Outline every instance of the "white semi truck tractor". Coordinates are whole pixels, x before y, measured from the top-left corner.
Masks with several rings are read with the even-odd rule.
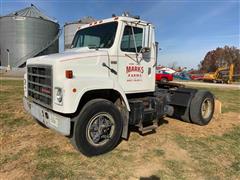
[[[71,143],[82,153],[87,156],[92,156],[102,154],[108,152],[117,146],[121,138],[127,139],[129,134],[129,126],[136,126],[141,134],[155,130],[158,126],[159,120],[168,116],[190,123],[201,125],[205,125],[209,123],[212,118],[214,110],[214,97],[210,92],[170,85],[156,84],[155,77],[155,69],[157,62],[158,43],[155,40],[155,29],[153,24],[142,20],[138,17],[122,16],[114,16],[111,18],[97,21],[81,27],[77,32],[72,43],[71,49],[62,53],[32,58],[27,61],[27,70],[24,81],[24,106],[27,112],[31,114],[38,123],[48,128],[53,129],[69,138]]]

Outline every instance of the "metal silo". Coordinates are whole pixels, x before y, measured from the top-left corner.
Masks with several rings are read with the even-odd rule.
[[[71,44],[75,34],[80,27],[84,25],[95,21],[96,20],[91,17],[84,17],[84,18],[78,21],[67,23],[65,23],[64,28],[64,48],[65,50],[70,48],[71,46]]]
[[[2,66],[8,66],[9,62],[11,67],[23,67],[25,64],[27,59],[33,57],[41,55],[49,54],[58,52],[58,39],[60,34],[59,25],[56,21],[50,18],[45,15],[33,5],[31,6],[5,16],[0,17],[0,58]]]

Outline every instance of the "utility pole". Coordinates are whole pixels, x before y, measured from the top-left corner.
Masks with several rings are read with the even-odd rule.
[[[8,63],[7,69],[10,70],[11,69],[10,64],[9,51],[9,49],[6,49],[7,53]]]

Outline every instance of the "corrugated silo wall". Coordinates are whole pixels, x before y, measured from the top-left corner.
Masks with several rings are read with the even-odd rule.
[[[8,64],[7,49],[9,49],[9,55],[10,63],[11,67],[18,67],[24,64],[25,60],[32,57],[39,55],[55,53],[59,52],[58,44],[58,40],[54,43],[48,49],[41,53],[38,51],[45,47],[57,36],[59,29],[59,24],[50,21],[37,18],[28,17],[10,16],[0,17],[0,42],[1,52],[0,57],[2,66],[7,66]]]
[[[78,31],[78,28],[86,24],[76,23],[69,23],[71,24],[66,24],[64,27],[64,49],[67,50],[65,49],[70,49],[72,42],[76,32]]]

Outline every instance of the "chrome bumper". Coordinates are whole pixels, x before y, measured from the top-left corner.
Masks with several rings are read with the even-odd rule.
[[[23,97],[23,102],[25,110],[30,114],[36,119],[47,126],[48,127],[66,136],[69,135],[70,135],[70,129],[71,119],[67,117],[65,117],[56,113],[41,106],[29,101],[26,97]]]

